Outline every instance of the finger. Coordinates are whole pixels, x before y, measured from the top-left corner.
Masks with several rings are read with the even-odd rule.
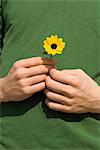
[[[37,57],[33,58],[31,58],[23,59],[18,61],[14,64],[15,68],[19,67],[19,66],[27,68],[27,67],[31,67],[41,65],[56,65],[56,60],[51,59],[47,58]]]
[[[44,73],[43,75],[39,75],[27,78],[20,80],[20,84],[23,86],[30,86],[41,82],[45,81],[46,77],[46,75]]]
[[[55,102],[65,105],[70,105],[68,106],[72,105],[72,100],[60,94],[55,93],[47,89],[44,91],[47,98],[48,99]]]
[[[38,65],[40,66],[29,67],[31,68],[26,68],[24,72],[23,71],[21,76],[23,76],[23,78],[34,76],[43,74],[47,74],[52,67],[53,69],[53,66],[47,65]]]
[[[64,69],[60,71],[66,74],[69,74],[76,75],[79,69],[70,69],[66,70],[68,69]]]
[[[53,110],[58,111],[69,113],[71,112],[71,106],[67,106],[60,104],[52,102],[47,99],[46,100],[45,102],[48,107]]]
[[[85,72],[81,69],[74,69],[68,70],[66,69],[61,71],[66,74],[71,74],[76,76],[80,76],[81,77],[85,75]]]
[[[73,98],[74,94],[75,96],[76,89],[69,85],[64,84],[54,80],[49,77],[51,76],[47,76],[46,79],[46,87],[50,90],[56,93],[58,93],[70,98]]]
[[[26,94],[34,94],[44,89],[45,87],[45,82],[43,82],[30,86],[28,86],[23,89],[23,92]]]
[[[74,75],[69,73],[67,74],[64,73],[64,72],[57,70],[54,68],[50,70],[50,75],[52,79],[53,77],[53,79],[62,83],[67,84],[74,86],[78,86],[77,85],[79,78],[78,77]]]

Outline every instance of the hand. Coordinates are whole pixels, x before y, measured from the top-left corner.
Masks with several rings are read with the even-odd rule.
[[[30,58],[17,61],[12,67],[9,72],[8,75],[0,80],[0,92],[2,96],[1,101],[2,102],[14,101],[18,101],[23,100],[33,95],[33,94],[42,90],[45,88],[45,81],[46,75],[49,71],[49,70],[55,66],[55,60],[48,59],[46,58],[36,57],[34,58]]]
[[[45,91],[45,95],[47,96],[46,103],[48,107],[54,110],[69,113],[85,113],[89,112],[96,113],[100,113],[100,88],[94,80],[90,77],[83,71],[79,69],[73,70],[65,70],[59,71],[55,69],[51,69],[50,72],[50,76],[46,77],[46,85],[47,89]]]

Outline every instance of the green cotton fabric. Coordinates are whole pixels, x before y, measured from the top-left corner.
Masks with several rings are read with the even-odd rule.
[[[2,46],[1,42],[2,40],[1,41],[2,37],[2,23],[1,10],[2,10],[1,7],[1,0],[0,2],[0,64],[1,62],[1,44]]]
[[[59,70],[66,69],[73,69],[80,68],[82,69],[93,78],[100,74],[100,7],[100,1],[96,0],[30,0],[2,0],[2,14],[4,22],[5,28],[4,30],[5,36],[3,39],[3,43],[0,66],[0,76],[2,77],[6,76],[8,72],[14,63],[18,60],[25,58],[41,56],[42,57],[49,57],[45,54],[43,54],[43,42],[45,38],[54,35],[58,35],[58,37],[62,37],[66,43],[66,47],[62,55],[55,56],[55,59],[57,59],[57,67]],[[1,130],[0,139],[0,150],[100,150],[100,115],[98,114],[87,113],[83,114],[70,114],[58,112],[52,110],[48,108],[45,104],[45,97],[43,91],[33,95],[33,96],[24,101],[20,102],[16,102],[2,103],[0,106],[1,110],[0,119],[0,132]],[[98,84],[100,83],[100,77],[95,78]]]

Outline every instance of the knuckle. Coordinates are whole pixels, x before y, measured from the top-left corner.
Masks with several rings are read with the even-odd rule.
[[[84,71],[82,69],[78,69],[76,71],[78,75],[79,73],[79,75],[83,74]]]
[[[42,71],[42,72],[47,73],[49,71],[49,67],[44,65],[41,65],[40,68]]]
[[[43,58],[41,57],[37,57],[38,60],[41,60]]]
[[[66,90],[65,86],[61,86],[63,87],[61,89],[64,94],[67,94],[68,88]]]
[[[77,94],[77,90],[71,87],[68,86],[64,88],[63,86],[63,93],[66,95],[64,96],[69,96],[71,98],[76,96]]]
[[[51,86],[51,82],[49,78],[47,76],[46,81],[46,85],[49,89]]]
[[[50,88],[51,88],[51,82],[49,80],[46,84],[47,87]]]
[[[42,57],[36,57],[34,60],[34,61],[41,62],[41,64],[43,64]]]
[[[15,73],[15,77],[18,79],[20,79],[22,76],[22,74],[20,70],[17,70]]]
[[[45,81],[46,78],[46,75],[45,73],[42,77]]]
[[[14,71],[15,70],[19,68],[20,64],[20,62],[18,61],[16,61],[13,66]]]
[[[73,106],[74,102],[73,100],[70,100],[69,103],[70,106]],[[71,109],[71,108],[70,107],[70,109]]]
[[[63,85],[60,90],[62,90],[62,91],[66,96],[69,92],[70,94],[70,87],[65,85]]]
[[[72,113],[72,107],[66,107],[65,110],[65,112],[70,113]]]
[[[21,92],[24,94],[29,94],[28,90],[24,87],[22,89],[21,87]]]
[[[51,93],[48,91],[47,90],[46,95],[48,98],[51,98]]]
[[[45,65],[41,65],[40,68],[46,70],[48,70],[49,66]]]
[[[56,71],[53,69],[51,69],[50,72],[50,76],[54,78],[56,74]]]
[[[53,109],[53,107],[49,101],[48,104],[47,104],[50,109]]]
[[[18,84],[19,84],[20,87],[24,87],[25,86],[25,82],[23,80],[19,80]]]
[[[46,75],[44,74],[45,75],[41,75],[38,80],[43,81],[47,80],[46,79]]]
[[[77,91],[75,89],[71,89],[70,91],[70,95],[73,97],[76,97],[77,95]]]
[[[75,77],[73,80],[74,85],[78,86],[80,83],[80,81],[78,77]]]
[[[63,69],[62,72],[65,73],[67,72],[66,69]]]
[[[35,57],[38,59],[36,60],[41,60],[43,58],[39,57]]]
[[[41,82],[38,88],[39,92],[44,86],[44,82]]]

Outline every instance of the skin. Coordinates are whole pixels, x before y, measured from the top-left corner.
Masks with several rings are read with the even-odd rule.
[[[51,109],[56,110],[54,111],[59,111],[67,113],[84,113],[89,112],[96,113],[100,113],[100,88],[95,81],[82,70],[81,69],[71,70],[64,70],[60,71],[56,69],[55,70],[56,61],[51,59],[44,58],[38,57],[34,57],[36,58],[30,58],[17,61],[12,67],[8,73],[9,74],[5,77],[0,79],[0,102],[19,101],[25,100],[26,99],[36,93],[42,90],[44,90],[44,92],[47,98],[45,101],[46,105]]]
[[[47,98],[45,101],[46,105],[51,109],[56,110],[54,111],[59,111],[67,113],[85,113],[89,112],[94,113],[100,113],[100,88],[94,80],[86,74],[83,70],[79,69],[73,70],[64,70],[60,71],[55,69],[51,69],[50,72],[50,76],[47,76],[46,79],[46,85],[45,94]]]
[[[15,63],[12,67],[8,73],[9,74],[5,77],[0,79],[0,102],[18,101],[22,101],[22,100],[26,99],[31,96],[37,92],[38,92],[45,89],[45,81],[46,77],[50,70],[50,69],[54,67],[56,63],[55,60],[47,59],[48,58],[34,57],[36,58],[31,58],[20,60],[16,62]]]

